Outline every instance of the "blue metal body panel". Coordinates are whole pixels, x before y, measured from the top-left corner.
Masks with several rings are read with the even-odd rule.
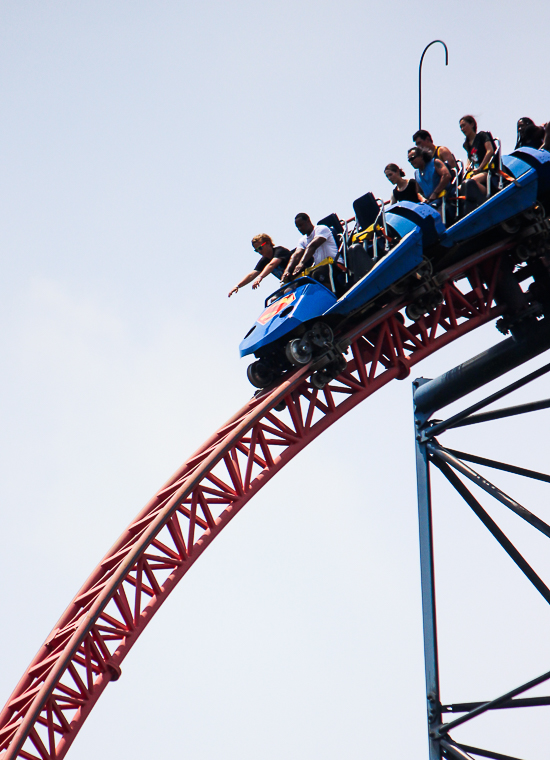
[[[502,163],[505,170],[515,178],[519,178],[531,168],[529,164],[517,157],[512,155],[505,155],[502,159]]]
[[[410,232],[418,226],[412,221],[404,217],[388,211],[386,214],[386,221],[388,225],[392,227],[401,239],[404,237]]]
[[[386,214],[392,214],[404,217],[420,227],[423,237],[424,245],[429,246],[437,242],[440,237],[444,234],[446,229],[442,222],[440,214],[433,207],[428,204],[421,204],[408,201],[402,201],[389,207]]]
[[[419,266],[423,257],[422,234],[420,228],[408,221],[411,229],[392,251],[378,261],[370,271],[357,283],[339,299],[339,301],[326,312],[325,317],[335,314],[346,315],[362,306],[375,298],[397,281]]]
[[[451,247],[490,229],[511,217],[531,207],[537,199],[537,172],[531,168],[517,179],[518,185],[512,184],[497,193],[480,206],[450,228],[441,238],[441,244],[446,247]]]
[[[550,154],[547,150],[529,148],[525,147],[513,151],[512,156],[519,158],[527,163],[538,172],[539,183],[539,190],[544,193],[550,191]]]
[[[269,345],[292,332],[302,324],[322,315],[336,302],[336,297],[332,292],[319,283],[309,278],[303,278],[303,283],[297,280],[289,286],[282,288],[280,297],[270,304],[259,317],[250,333],[244,338],[239,347],[241,357],[255,353],[265,345]]]

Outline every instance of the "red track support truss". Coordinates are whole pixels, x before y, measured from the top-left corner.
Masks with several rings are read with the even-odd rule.
[[[510,246],[500,243],[445,271],[444,302],[428,315],[405,327],[396,315],[405,303],[396,301],[346,335],[349,346],[347,367],[341,375],[319,392],[307,382],[308,368],[298,370],[275,389],[251,400],[217,432],[166,483],[120,537],[83,586],[44,643],[0,714],[0,760],[51,760],[64,757],[88,715],[109,682],[119,678],[121,663],[161,604],[211,542],[254,495],[299,452],[338,419],[392,379],[407,377],[411,366],[462,335],[495,318],[501,311],[493,302],[501,255]],[[287,407],[282,412],[273,410],[284,399]]]

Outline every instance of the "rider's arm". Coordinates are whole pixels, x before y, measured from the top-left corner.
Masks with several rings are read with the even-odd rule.
[[[294,267],[293,274],[298,274],[305,266],[314,253],[322,244],[326,242],[326,238],[321,236],[317,236],[308,245],[303,252],[298,264]]]
[[[238,292],[238,290],[254,280],[257,277],[258,273],[256,270],[254,270],[248,274],[229,292],[228,297],[231,297],[233,294]]]
[[[302,247],[298,246],[294,251],[291,256],[289,260],[285,270],[281,278],[281,281],[284,281],[290,277],[296,264],[300,257],[303,251]]]
[[[255,289],[260,285],[261,281],[275,269],[278,265],[282,263],[282,259],[274,257],[265,267],[260,273],[256,273],[257,276],[252,284],[252,288]]]
[[[438,184],[428,199],[429,200],[435,200],[444,189],[449,183],[451,179],[450,173],[444,163],[438,159],[434,159],[435,163],[435,172],[439,175],[440,179]]]
[[[488,165],[494,155],[495,151],[492,141],[486,141],[484,145],[486,152],[482,162],[478,168],[478,171],[484,170]]]
[[[439,146],[439,154],[438,158],[439,158],[445,163],[449,165],[452,169],[456,169],[457,167],[456,159],[454,155],[450,150],[450,149],[444,146]]]

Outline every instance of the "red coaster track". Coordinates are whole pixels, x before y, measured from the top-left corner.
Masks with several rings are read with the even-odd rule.
[[[89,713],[110,681],[119,679],[121,663],[152,617],[196,560],[241,508],[292,458],[333,423],[389,381],[407,377],[411,366],[454,340],[495,318],[503,311],[493,301],[502,255],[512,243],[499,243],[444,271],[443,302],[428,315],[405,327],[397,314],[406,303],[397,300],[350,331],[343,340],[349,347],[346,370],[320,392],[307,383],[308,367],[298,370],[277,387],[248,402],[190,458],[158,492],[125,531],[90,576],[46,640],[0,714],[0,760],[52,760],[64,757]],[[285,410],[275,411],[284,399]]]

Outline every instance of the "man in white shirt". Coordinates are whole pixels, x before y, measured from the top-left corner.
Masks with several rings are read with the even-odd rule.
[[[292,276],[298,276],[309,263],[317,264],[329,257],[336,259],[338,252],[335,240],[330,228],[324,225],[313,225],[309,216],[304,213],[298,213],[295,218],[295,224],[297,228],[303,235],[289,261],[281,280],[285,281]]]

